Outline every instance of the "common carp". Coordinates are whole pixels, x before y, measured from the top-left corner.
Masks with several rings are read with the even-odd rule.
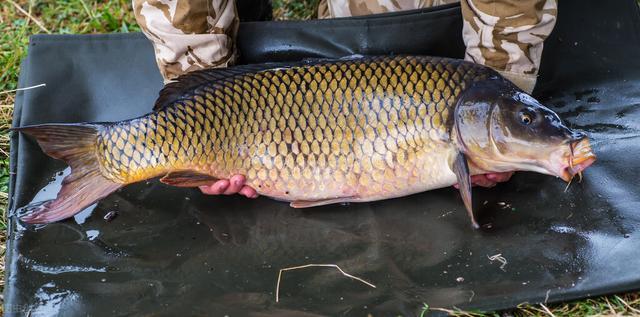
[[[365,202],[403,196],[458,183],[464,203],[473,225],[478,227],[472,213],[470,176],[492,172],[533,171],[556,176],[568,181],[595,161],[587,136],[566,127],[557,115],[489,68],[461,60],[421,56],[396,56],[314,60],[288,64],[269,63],[198,71],[182,76],[161,91],[152,112],[139,118],[109,123],[47,124],[20,127],[15,130],[34,136],[45,153],[70,165],[72,173],[65,178],[56,199],[41,205],[21,220],[30,223],[46,223],[68,218],[125,185],[156,177],[166,184],[183,187],[196,187],[238,174],[246,175],[246,183],[260,194],[291,203],[294,209],[343,202]]]

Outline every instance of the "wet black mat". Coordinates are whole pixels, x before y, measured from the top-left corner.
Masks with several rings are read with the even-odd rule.
[[[571,126],[590,132],[599,161],[587,171],[583,183],[575,183],[564,193],[565,183],[552,177],[520,172],[510,182],[489,190],[475,189],[475,204],[485,229],[472,231],[456,190],[449,188],[381,202],[296,210],[267,198],[207,197],[194,190],[171,188],[154,181],[128,186],[69,220],[35,229],[26,229],[11,216],[6,268],[5,312],[9,315],[166,315],[261,316],[376,315],[418,315],[422,305],[488,310],[510,308],[521,302],[558,301],[640,289],[640,168],[640,105],[639,16],[635,1],[565,1],[561,1],[558,25],[545,48],[541,78],[535,95],[558,111]],[[21,87],[46,83],[44,87],[18,93],[14,126],[52,122],[109,121],[140,115],[150,110],[161,84],[150,45],[140,34],[87,36],[33,36],[19,82]],[[335,21],[242,24],[239,43],[243,62],[354,54],[403,53],[462,56],[459,7],[450,6],[439,9]],[[54,197],[66,166],[44,155],[32,139],[12,135],[10,215],[27,203]],[[274,297],[279,269],[313,263],[332,263],[378,286],[374,289],[345,277],[332,268],[312,268],[284,273],[279,304]],[[109,222],[102,218],[113,210],[119,215]]]

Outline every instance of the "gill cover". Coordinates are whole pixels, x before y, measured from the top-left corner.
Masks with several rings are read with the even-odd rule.
[[[512,94],[515,89],[512,84],[501,78],[497,78],[475,83],[464,92],[459,99],[454,112],[454,129],[455,141],[460,151],[472,159],[474,167],[486,171],[496,171],[497,166],[482,166],[483,160],[492,160],[496,153],[496,146],[492,137],[496,129],[494,121],[498,121],[498,114],[495,110],[499,99],[503,98],[507,95]]]
[[[492,104],[490,100],[498,90],[494,87],[487,86],[484,82],[474,84],[463,93],[457,103],[454,111],[452,133],[454,138],[454,142],[457,146],[457,152],[451,162],[451,168],[456,176],[459,187],[460,194],[470,219],[473,228],[478,229],[479,227],[473,212],[472,195],[471,172],[469,166],[469,157],[467,149],[469,147],[481,149],[485,149],[489,147],[491,142],[489,134],[485,132],[490,126],[490,120],[492,108]],[[503,84],[497,79],[491,79],[487,82]]]

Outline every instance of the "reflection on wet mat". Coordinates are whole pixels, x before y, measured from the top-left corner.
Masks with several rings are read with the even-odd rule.
[[[418,315],[422,306],[492,310],[512,307],[522,302],[559,301],[640,288],[640,202],[637,181],[640,177],[637,160],[640,155],[640,110],[638,18],[635,1],[601,2],[560,1],[558,26],[546,43],[536,98],[553,108],[571,127],[588,131],[599,161],[587,170],[582,183],[575,182],[565,191],[566,183],[550,176],[520,172],[509,182],[490,189],[474,189],[475,208],[483,229],[471,230],[457,190],[448,188],[386,201],[298,210],[266,198],[206,197],[197,191],[168,187],[154,180],[126,187],[65,222],[28,228],[11,217],[4,310],[9,316],[32,315],[206,315],[253,316]],[[148,113],[162,84],[150,46],[140,34],[99,36],[36,36],[22,69],[20,87],[47,83],[47,87],[21,92],[16,100],[15,125],[49,122],[114,121]],[[462,44],[449,39],[459,37],[459,7],[451,7],[378,17],[297,23],[249,23],[241,25],[239,45],[244,63],[323,56],[334,57],[356,53],[418,53],[460,57]],[[67,166],[45,156],[31,138],[12,136],[11,216],[19,213],[18,207],[54,196]],[[279,304],[274,301],[279,269],[312,263],[331,263],[375,285],[375,289],[351,279],[330,268],[310,268],[286,272],[281,280]],[[441,32],[409,32],[412,28],[445,30]],[[600,17],[584,24],[584,15]]]

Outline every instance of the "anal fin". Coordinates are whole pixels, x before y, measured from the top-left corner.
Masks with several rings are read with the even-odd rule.
[[[209,185],[218,180],[217,178],[207,174],[200,173],[193,171],[174,171],[170,172],[160,179],[161,182],[168,185],[179,187],[196,187],[205,185]]]
[[[293,208],[306,208],[326,205],[338,203],[349,202],[353,201],[355,197],[351,196],[348,197],[342,197],[326,199],[310,201],[302,200],[291,201],[290,206]]]

